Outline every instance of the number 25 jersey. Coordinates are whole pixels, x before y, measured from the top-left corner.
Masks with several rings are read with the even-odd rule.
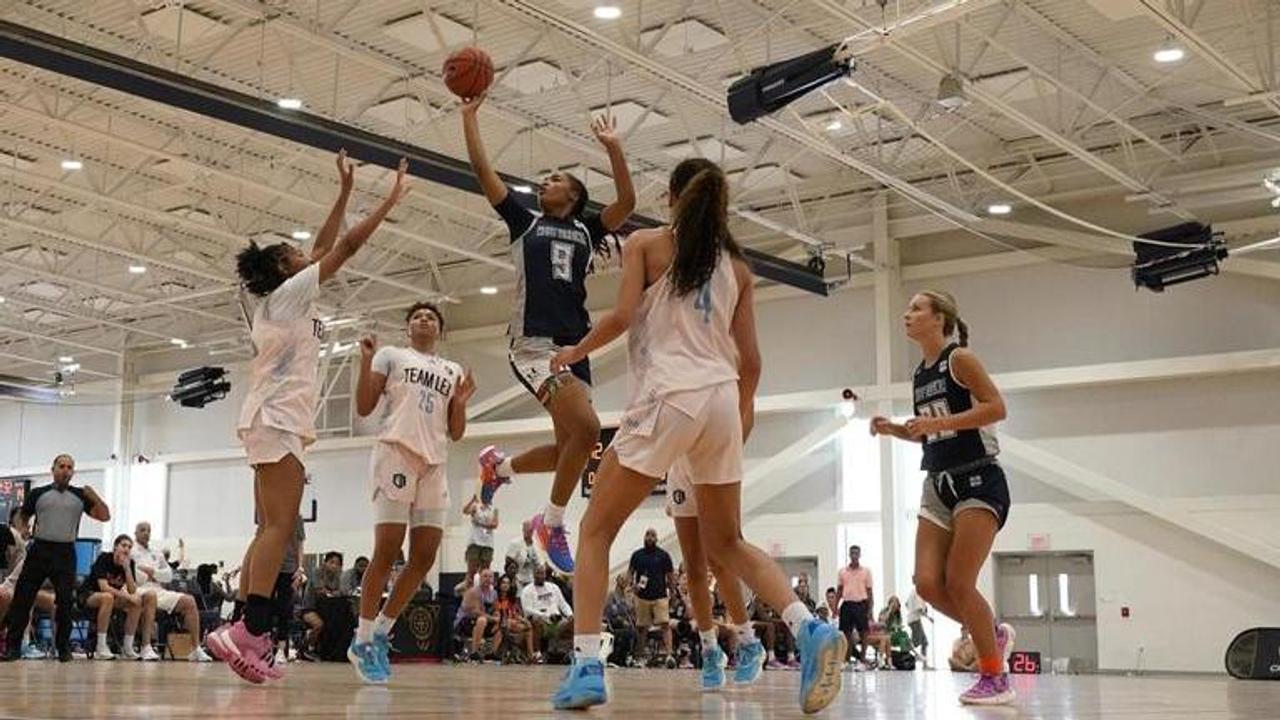
[[[432,465],[443,464],[447,458],[448,434],[448,406],[463,375],[463,368],[457,363],[433,354],[424,354],[410,347],[381,347],[375,354],[372,363],[372,370],[387,377],[384,393],[388,406],[379,440],[398,444]]]

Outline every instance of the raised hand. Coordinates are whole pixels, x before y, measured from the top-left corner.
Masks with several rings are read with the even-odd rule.
[[[398,166],[394,185],[388,198],[393,205],[397,204],[401,201],[409,194],[410,188],[410,184],[406,179],[408,163],[406,158],[401,158]]]
[[[354,178],[354,166],[347,158],[345,147],[339,151],[336,160],[336,164],[342,187],[344,190],[348,190],[353,186]]]
[[[621,141],[617,134],[617,118],[606,113],[593,118],[590,128],[593,134],[600,143],[606,147],[620,147]]]
[[[468,369],[466,369],[456,389],[456,396],[463,402],[467,401],[475,394],[477,387],[472,372]]]
[[[473,116],[477,114],[479,108],[483,103],[487,96],[486,92],[472,98],[463,99],[460,106],[461,112],[465,115]]]
[[[367,334],[360,338],[359,344],[362,356],[372,357],[376,351],[377,347],[377,339],[375,334]]]

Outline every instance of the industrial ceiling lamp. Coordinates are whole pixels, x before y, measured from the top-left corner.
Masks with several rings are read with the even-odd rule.
[[[937,103],[949,111],[953,111],[967,104],[968,100],[964,92],[963,81],[958,74],[952,73],[943,77],[939,84]]]
[[[1185,51],[1181,46],[1174,42],[1172,38],[1168,38],[1165,42],[1160,45],[1154,53],[1153,58],[1156,62],[1164,64],[1179,62],[1185,58]]]

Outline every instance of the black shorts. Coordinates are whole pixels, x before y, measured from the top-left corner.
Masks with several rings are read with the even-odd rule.
[[[866,600],[855,602],[847,601],[842,603],[839,608],[839,628],[842,633],[848,634],[852,629],[856,629],[860,639],[867,634],[869,627],[869,604]]]
[[[951,470],[928,473],[924,482],[919,516],[949,531],[952,526],[952,519],[957,512],[970,508],[977,508],[987,510],[994,514],[1001,529],[1006,524],[1011,503],[1006,476],[999,464],[992,459],[976,467],[964,466]]]

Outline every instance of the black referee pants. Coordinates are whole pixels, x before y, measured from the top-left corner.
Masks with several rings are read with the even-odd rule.
[[[15,588],[14,598],[9,610],[7,624],[7,648],[10,659],[18,656],[23,635],[30,620],[31,612],[37,593],[47,578],[51,580],[55,590],[56,600],[55,627],[55,647],[60,655],[69,653],[74,598],[73,594],[76,564],[75,546],[73,542],[51,542],[36,539],[27,556]]]

